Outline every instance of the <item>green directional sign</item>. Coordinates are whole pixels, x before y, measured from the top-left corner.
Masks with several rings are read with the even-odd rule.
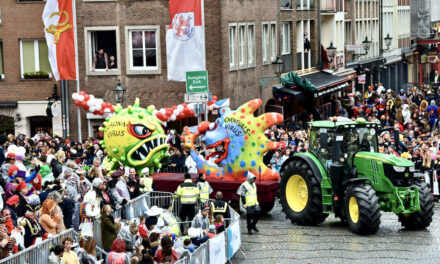
[[[201,93],[208,92],[208,75],[207,71],[192,71],[190,72],[186,72],[186,93]]]

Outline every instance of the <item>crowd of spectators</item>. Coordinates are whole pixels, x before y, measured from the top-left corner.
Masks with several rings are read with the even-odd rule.
[[[26,248],[72,228],[81,234],[78,244],[70,237],[65,238],[61,245],[56,245],[52,248],[49,263],[114,263],[172,263],[192,253],[198,246],[216,233],[224,230],[224,219],[220,216],[214,217],[209,206],[194,209],[198,214],[187,223],[191,226],[188,230],[180,230],[170,204],[162,208],[156,206],[150,207],[145,215],[134,216],[127,210],[122,210],[124,220],[112,217],[112,212],[122,207],[145,192],[157,190],[154,181],[148,181],[150,170],[144,169],[140,174],[133,168],[121,167],[115,171],[110,171],[104,166],[106,154],[95,139],[91,138],[79,143],[58,137],[51,137],[42,133],[28,139],[23,135],[6,137],[0,134],[0,238],[0,259],[19,252]],[[172,154],[169,167],[181,166],[188,159],[180,147],[180,138],[170,133],[169,142]],[[101,226],[102,249],[109,254],[105,260],[98,260],[93,222],[99,219]]]

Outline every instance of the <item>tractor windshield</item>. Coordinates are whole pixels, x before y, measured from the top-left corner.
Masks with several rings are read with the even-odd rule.
[[[375,128],[361,127],[356,127],[353,132],[357,134],[358,149],[358,151],[376,152],[378,151],[377,146],[377,141],[376,132]]]

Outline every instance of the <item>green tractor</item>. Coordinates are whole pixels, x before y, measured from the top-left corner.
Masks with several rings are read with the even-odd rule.
[[[333,118],[333,121],[316,121],[310,123],[309,152],[295,155],[284,162],[280,171],[281,177],[280,187],[281,203],[284,213],[294,223],[301,225],[316,225],[322,223],[329,214],[333,213],[343,221],[348,223],[350,230],[354,233],[363,235],[373,234],[379,230],[381,211],[394,212],[403,226],[408,229],[420,229],[428,227],[432,221],[433,211],[433,198],[428,187],[421,174],[415,173],[414,165],[411,161],[391,155],[378,153],[377,132],[380,127],[379,123],[366,122],[363,118],[355,121],[344,118]]]

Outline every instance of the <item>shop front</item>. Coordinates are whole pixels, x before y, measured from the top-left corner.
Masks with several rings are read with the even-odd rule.
[[[274,98],[273,102],[283,107],[285,120],[292,121],[297,121],[308,122],[309,115],[313,114],[314,119],[326,119],[335,113],[334,100],[337,98],[342,96],[351,91],[351,80],[345,77],[331,74],[327,72],[319,71],[309,74],[300,76],[302,80],[306,80],[306,82],[309,87],[304,87],[299,83],[293,86],[279,85],[273,86],[273,94]]]

